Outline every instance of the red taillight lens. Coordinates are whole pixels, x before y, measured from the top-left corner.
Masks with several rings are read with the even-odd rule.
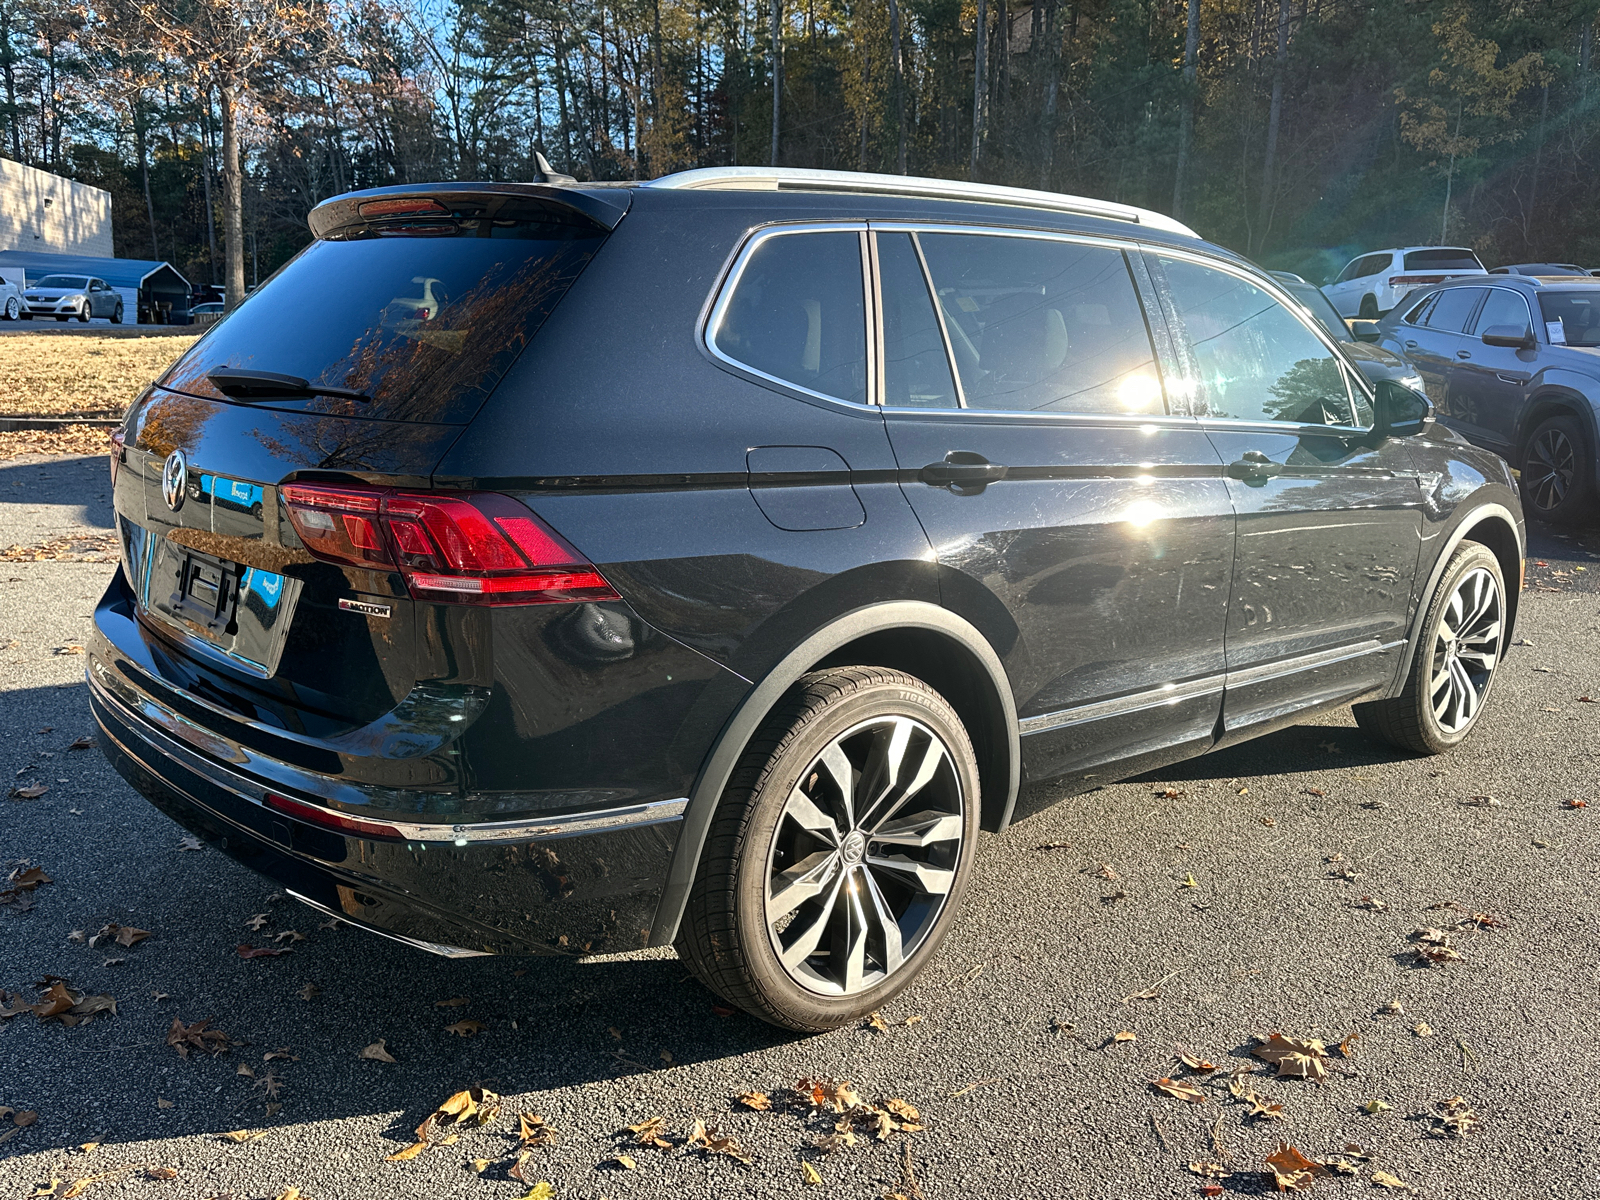
[[[577,602],[620,598],[594,567],[520,503],[497,493],[425,493],[389,489],[290,484],[281,490],[290,518],[307,549],[326,562],[399,569],[415,597],[439,601],[493,605]]]
[[[126,436],[125,431],[119,428],[113,431],[110,436],[110,449],[109,453],[111,482],[114,486],[118,477],[118,473],[124,454]]]
[[[392,824],[347,815],[337,811],[268,792],[264,799],[267,807],[305,822],[355,836],[391,840],[403,840],[404,832]]]

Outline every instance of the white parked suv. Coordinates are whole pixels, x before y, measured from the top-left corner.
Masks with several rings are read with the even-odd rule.
[[[17,321],[26,306],[21,289],[22,276],[18,276],[16,282],[8,281],[4,276],[0,276],[0,318],[9,321]]]
[[[1488,274],[1472,249],[1455,247],[1419,246],[1371,252],[1351,261],[1333,282],[1322,289],[1342,317],[1375,319],[1391,309],[1414,288],[1439,283],[1462,276]]]

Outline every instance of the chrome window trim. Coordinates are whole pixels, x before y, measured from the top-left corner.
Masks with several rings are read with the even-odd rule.
[[[731,263],[723,272],[713,301],[700,330],[700,345],[715,359],[741,372],[804,395],[859,410],[875,407],[872,367],[876,356],[872,314],[873,300],[865,242],[868,227],[865,221],[793,222],[763,226],[752,232],[734,253]],[[811,233],[852,232],[858,234],[858,249],[863,265],[864,336],[866,340],[867,394],[864,402],[821,392],[768,373],[734,358],[717,347],[716,336],[734,293],[755,250],[766,241],[775,237]]]
[[[1218,673],[1180,684],[1169,684],[1109,700],[1090,703],[1018,720],[1019,735],[1028,736],[1115,716],[1120,716],[1210,695],[1233,688],[1245,687],[1375,654],[1384,653],[1407,646],[1405,639],[1382,643],[1374,639],[1366,642],[1318,651],[1239,670]]]
[[[1370,406],[1375,404],[1375,391],[1345,355],[1339,344],[1307,314],[1279,283],[1264,273],[1257,274],[1225,260],[1189,251],[1181,248],[1146,246],[1144,250],[1158,257],[1172,257],[1228,274],[1261,289],[1287,309],[1288,313],[1329,350],[1335,362],[1340,365],[1348,388],[1359,387]],[[1236,418],[1213,418],[1198,413],[1200,420],[1228,420],[1243,424],[1270,425],[1279,429],[1289,426],[1299,427],[1298,423],[1280,422],[1246,422]],[[1355,429],[1362,433],[1371,433],[1371,427],[1311,426],[1320,429]],[[1353,415],[1355,410],[1354,397],[1348,397]]]
[[[1199,419],[1187,414],[1136,414],[1059,412],[1040,410],[929,408],[884,406],[881,410],[885,416],[943,417],[1015,423],[1043,423],[1088,426],[1140,427],[1194,429]]]

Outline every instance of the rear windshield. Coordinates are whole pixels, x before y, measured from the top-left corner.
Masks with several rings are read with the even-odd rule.
[[[162,385],[185,393],[223,398],[206,375],[218,367],[243,368],[302,378],[310,383],[365,393],[369,401],[322,396],[257,400],[253,405],[387,420],[461,424],[470,420],[599,246],[604,236],[591,229],[546,223],[463,220],[363,228],[339,238],[314,242],[217,325],[171,368]]]
[[[1480,271],[1485,270],[1478,258],[1470,249],[1450,248],[1410,251],[1404,255],[1404,269],[1408,271]]]

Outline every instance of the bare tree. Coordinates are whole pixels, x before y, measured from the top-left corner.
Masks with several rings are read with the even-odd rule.
[[[1183,219],[1188,169],[1194,130],[1195,94],[1200,26],[1200,0],[1187,0],[1187,21],[1183,73],[1183,92],[1181,101],[1179,139],[1175,171],[1172,215],[1179,220]]]

